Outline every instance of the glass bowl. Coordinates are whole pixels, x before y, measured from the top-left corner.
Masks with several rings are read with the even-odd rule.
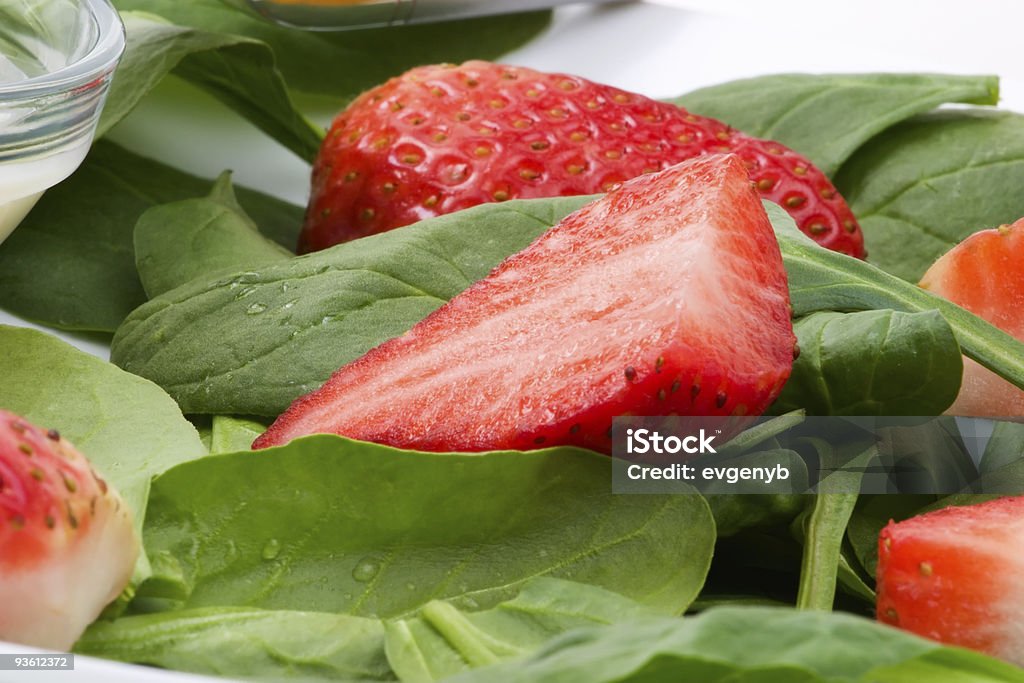
[[[12,232],[45,190],[69,176],[83,160],[91,144],[113,72],[124,49],[125,37],[120,17],[107,0],[0,0],[0,243]]]

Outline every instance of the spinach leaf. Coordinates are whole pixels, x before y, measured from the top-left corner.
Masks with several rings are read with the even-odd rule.
[[[846,311],[880,309],[890,309],[908,312],[936,310],[943,316],[955,335],[963,353],[1018,387],[1024,388],[1024,344],[962,308],[864,262],[822,248],[798,231],[792,221],[781,208],[769,203],[767,207],[776,231],[789,279],[791,302],[796,318],[818,311]]]
[[[347,99],[408,69],[422,64],[494,58],[526,43],[549,25],[550,12],[508,15],[435,24],[340,32],[319,32],[301,31],[276,25],[246,8],[243,0],[114,0],[119,10],[140,10],[157,14],[183,26],[259,40],[269,45],[290,87],[303,91]]]
[[[855,470],[867,467],[877,456],[877,448],[872,445],[860,452],[861,446],[855,441],[848,446],[836,447],[826,441],[815,438],[805,438],[805,445],[814,451],[819,470],[836,470],[821,479],[803,514],[794,523],[795,535],[803,541],[803,552],[798,593],[796,603],[797,609],[832,610],[842,557],[842,550],[848,523],[858,498],[863,476]],[[858,454],[851,460],[842,453],[847,447]]]
[[[415,619],[390,621],[386,626],[388,660],[402,681],[437,681],[468,670],[534,651],[552,637],[574,628],[619,622],[656,614],[654,610],[622,596],[593,586],[556,579],[540,578],[527,583],[517,597],[488,610],[474,612],[462,610],[446,602],[434,601],[426,604]]]
[[[832,176],[854,151],[887,128],[917,114],[925,113],[944,103],[996,104],[998,100],[998,78],[994,76],[967,76],[928,74],[881,74],[780,74],[733,81],[700,89],[678,98],[675,102],[698,114],[715,118],[754,136],[776,140],[806,155],[827,175]]]
[[[254,440],[266,430],[267,425],[251,419],[228,416],[217,415],[212,417],[210,436],[210,452],[215,454],[236,452],[250,449]]]
[[[588,198],[565,198],[484,205],[248,272],[206,281],[194,281],[155,299],[133,312],[115,336],[111,350],[114,362],[133,373],[153,379],[171,393],[187,413],[278,415],[296,398],[316,388],[338,368],[386,340],[400,334],[494,268],[507,256],[524,248],[565,215],[585,203]]]
[[[1024,194],[1019,191],[1024,182],[1024,116],[1012,113],[958,109],[922,116],[895,127],[872,140],[845,164],[835,181],[861,223],[871,261],[885,270],[915,283],[936,259],[974,231],[1013,222],[1024,215]]]
[[[172,469],[155,480],[143,538],[158,570],[153,581],[140,586],[139,597],[177,598],[185,607],[228,606],[324,611],[383,618],[405,617],[432,600],[459,599],[485,608],[514,595],[526,580],[540,576],[566,578],[607,588],[669,614],[680,613],[698,593],[710,563],[715,536],[714,523],[706,503],[699,495],[617,496],[610,492],[611,460],[591,452],[566,448],[532,452],[495,452],[483,454],[419,453],[319,434],[263,451],[216,455]]]
[[[175,403],[156,385],[122,370],[49,335],[30,329],[0,325],[0,358],[4,358],[4,377],[0,385],[0,407],[10,410],[45,428],[56,428],[77,447],[118,491],[134,514],[137,527],[141,530],[152,477],[177,464],[204,456],[206,452],[195,429],[184,418]],[[142,578],[147,571],[143,557],[136,578]]]
[[[290,252],[259,233],[257,226],[238,203],[231,185],[230,172],[225,172],[216,182],[209,195],[201,199],[192,199],[155,206],[143,213],[135,227],[134,236],[135,259],[140,279],[148,296],[152,298],[201,276],[220,271],[235,271],[288,259]]]
[[[170,24],[156,15],[124,11],[122,15],[126,29],[127,43],[125,52],[116,72],[97,132],[101,136],[131,111],[139,101],[171,71],[207,91],[303,159],[313,161],[323,136],[323,130],[311,123],[294,107],[284,82],[276,67],[273,53],[266,44],[248,38]]]
[[[699,681],[707,683],[754,681],[761,683],[890,683],[944,679],[944,671],[960,672],[963,681],[1024,682],[1024,671],[970,651],[946,647],[865,619],[846,614],[759,607],[724,607],[712,609],[692,618],[639,620],[603,627],[576,630],[555,640],[536,654],[451,678],[449,683],[479,683],[497,681],[504,683],[650,683],[656,681]],[[912,677],[924,671],[934,676]]]
[[[384,652],[384,626],[380,620],[326,613],[218,607],[125,617],[109,622],[100,621],[92,625],[74,647],[76,653],[194,673],[267,680],[396,681]]]
[[[134,227],[140,215],[151,206],[204,195],[209,191],[209,182],[131,153],[111,143],[102,140],[94,145],[82,167],[69,179],[47,192],[19,228],[0,245],[0,306],[27,319],[64,329],[113,332],[130,311],[147,300],[136,270],[132,244]],[[303,216],[301,208],[251,190],[239,189],[239,200],[263,231],[292,246]]]
[[[614,623],[655,614],[653,610],[620,595],[590,585],[543,577],[528,581],[516,597],[485,610],[471,610],[441,601],[428,602],[415,617],[384,622],[371,618],[339,614],[230,607],[207,607],[124,617],[112,622],[99,622],[90,627],[74,648],[79,653],[197,673],[263,679],[393,681],[433,681],[482,665],[533,652],[547,640],[572,628]]]
[[[794,322],[800,352],[789,380],[772,408],[773,412],[783,413],[799,408],[816,415],[938,415],[952,404],[959,391],[962,374],[961,352],[950,326],[937,310],[909,313],[889,310],[874,310],[846,314],[831,312],[814,313]]]

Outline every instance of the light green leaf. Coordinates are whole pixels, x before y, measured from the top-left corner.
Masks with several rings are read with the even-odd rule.
[[[1017,683],[1024,681],[1024,671],[966,650],[948,648],[866,619],[846,614],[754,607],[721,607],[687,619],[652,619],[577,630],[558,638],[536,654],[450,678],[450,683],[649,683],[671,681],[786,683],[906,683],[922,681],[943,681],[947,671],[954,681]]]
[[[77,447],[119,492],[133,513],[137,527],[141,530],[152,477],[176,465],[205,455],[206,451],[195,429],[182,415],[176,404],[156,385],[122,370],[49,335],[30,329],[0,325],[0,357],[4,362],[4,377],[0,385],[0,407],[12,411],[45,428],[56,428]],[[144,559],[136,578],[141,578],[145,572]]]
[[[715,533],[710,511],[700,495],[617,496],[610,493],[610,460],[590,452],[565,448],[542,451],[446,454],[403,451],[328,435],[301,438],[281,448],[208,457],[162,474],[154,483],[144,539],[156,566],[169,567],[140,588],[139,596],[177,597],[185,607],[226,606],[322,611],[386,618],[409,616],[431,600],[463,599],[485,608],[515,595],[526,580],[541,576],[566,578],[616,591],[667,614],[679,614],[698,593],[710,562]]]

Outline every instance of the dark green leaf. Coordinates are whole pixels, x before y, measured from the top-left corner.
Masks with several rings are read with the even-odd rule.
[[[963,353],[1020,388],[1024,388],[1024,344],[978,317],[940,297],[934,295],[867,263],[822,248],[799,232],[784,211],[775,205],[767,205],[775,228],[789,279],[791,299],[795,317],[800,317],[818,311],[840,311],[890,309],[908,312],[938,310],[952,329]]]
[[[131,372],[153,379],[172,394],[188,413],[278,415],[297,397],[316,388],[338,368],[386,340],[400,334],[487,273],[509,255],[524,248],[564,216],[587,201],[584,197],[485,205],[338,246],[286,262],[209,281],[195,281],[151,301],[132,313],[113,340],[113,361]]]
[[[243,0],[116,0],[115,5],[122,10],[141,10],[155,13],[178,24],[202,29],[206,31],[244,36],[262,41],[270,46],[290,87],[303,91],[347,99],[408,69],[422,64],[463,61],[469,59],[493,59],[525,43],[548,26],[550,12],[509,15],[436,24],[341,32],[309,32],[278,26],[247,9]]]
[[[700,495],[617,496],[610,493],[611,460],[591,452],[564,448],[524,453],[448,454],[410,452],[323,435],[296,440],[281,448],[209,457],[169,471],[154,482],[144,540],[158,570],[153,580],[140,587],[139,596],[177,597],[187,607],[232,606],[321,611],[386,618],[408,615],[432,600],[463,599],[485,608],[514,595],[526,580],[539,576],[567,578],[613,590],[668,614],[680,613],[698,593],[710,563],[715,534],[710,511]]]
[[[156,206],[143,213],[135,227],[134,236],[135,260],[139,276],[147,295],[152,298],[203,275],[209,276],[220,271],[240,271],[288,259],[292,253],[262,235],[255,224],[238,203],[231,185],[230,173],[225,173],[219,178],[210,194],[206,198],[184,200]]]
[[[808,157],[830,177],[856,149],[892,125],[945,103],[997,104],[998,98],[998,78],[994,76],[965,76],[930,74],[778,74],[734,81],[698,90],[675,100],[695,113],[719,119],[751,135],[779,141]]]
[[[66,329],[113,332],[129,312],[147,300],[137,274],[132,244],[134,227],[140,215],[153,206],[207,194],[211,183],[134,154],[103,140],[95,145],[81,168],[66,181],[48,191],[28,217],[0,247],[0,306],[27,319]],[[302,209],[254,191],[239,189],[240,202],[264,231],[292,245],[302,221]]]
[[[994,423],[992,434],[987,444],[980,463],[982,473],[994,472],[1006,466],[1020,462],[1024,457],[1024,423],[999,421]]]
[[[273,138],[305,160],[312,161],[318,150],[324,132],[306,119],[293,105],[282,77],[275,67],[274,55],[266,44],[244,37],[171,24],[156,15],[124,11],[127,40],[126,50],[117,69],[98,129],[98,135],[102,135],[125,116],[171,71],[208,91]]]
[[[836,181],[864,229],[870,260],[884,270],[916,283],[937,258],[975,231],[1013,222],[1024,215],[1024,193],[1019,191],[1024,182],[1024,116],[1012,113],[971,110],[954,110],[922,116],[895,127],[871,141],[845,164]]]
[[[813,415],[937,415],[950,406],[959,392],[962,370],[961,352],[950,326],[938,311],[906,313],[889,310],[874,310],[847,314],[819,312],[798,320],[794,326],[800,350],[791,376],[772,410],[780,413],[802,408]]]

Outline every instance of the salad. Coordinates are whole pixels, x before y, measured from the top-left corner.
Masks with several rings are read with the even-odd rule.
[[[24,529],[68,531],[69,543],[89,543],[87,490],[101,492],[123,538],[116,571],[82,573],[86,619],[60,621],[74,652],[176,670],[262,680],[413,681],[792,681],[1024,681],[1015,602],[1020,500],[961,492],[866,496],[844,490],[813,495],[617,495],[612,492],[611,418],[635,409],[720,417],[775,416],[732,445],[754,461],[803,416],[939,416],[956,402],[961,412],[1013,418],[1015,392],[1024,386],[1024,355],[1013,290],[1024,198],[1019,192],[1024,116],[998,108],[998,77],[931,74],[784,74],[727,82],[659,102],[564,75],[550,76],[558,88],[657,122],[624,146],[659,156],[661,166],[622,172],[604,137],[585,156],[555,155],[561,140],[590,145],[600,127],[579,128],[586,114],[545,105],[523,154],[503,150],[506,132],[477,132],[466,155],[514,159],[511,182],[495,186],[449,147],[436,157],[451,183],[487,195],[484,202],[431,185],[438,174],[398,175],[429,155],[390,136],[393,115],[414,128],[431,113],[375,94],[428,64],[495,59],[546,29],[548,13],[335,35],[296,33],[264,22],[234,3],[121,0],[129,44],[114,81],[99,132],[108,133],[169,74],[205,90],[319,173],[310,210],[233,183],[230,172],[204,180],[100,137],[79,172],[49,192],[0,249],[0,308],[42,326],[110,342],[109,364],[35,328],[0,326],[2,436],[0,492],[45,481],[63,516],[7,522],[0,544]],[[658,261],[667,243],[689,256],[688,267],[722,277],[687,284],[703,298],[728,298],[713,342],[642,355],[644,339],[708,319],[647,315],[634,361],[620,355],[559,394],[531,394],[535,375],[520,373],[511,405],[584,395],[566,419],[558,413],[477,439],[466,425],[499,425],[512,375],[543,350],[557,359],[546,380],[567,378],[563,330],[530,336],[510,352],[482,354],[495,320],[536,320],[499,284],[518,277],[537,283],[568,272],[598,301],[602,272],[623,278],[612,290],[622,305],[677,292],[634,266]],[[946,441],[924,447],[951,458],[989,491],[1015,495],[1024,435],[1017,422],[1000,421],[980,462],[971,459],[953,421]],[[491,109],[509,111],[511,129],[530,108],[490,82],[549,76],[480,62],[440,68]],[[370,109],[352,140],[366,155],[329,149],[346,134],[339,118],[329,132],[302,115],[296,92]],[[624,344],[614,327],[570,328],[605,360]],[[548,318],[582,303],[538,287],[527,303]],[[465,375],[485,401],[435,409]],[[678,114],[673,157],[648,134]],[[453,434],[425,441],[411,425],[449,419]],[[645,256],[605,263],[618,238]],[[96,472],[61,463],[73,443]],[[568,256],[595,244],[593,259],[574,271]],[[993,291],[985,274],[998,267],[1012,283]],[[465,311],[482,311],[487,325],[463,327]],[[559,174],[559,191],[526,192]],[[474,335],[467,344],[445,341],[454,329]],[[642,230],[633,230],[636,206],[647,207]],[[339,199],[360,176],[375,180]],[[345,63],[349,68],[309,69],[311,63]],[[1012,398],[992,407],[992,387]],[[977,582],[975,565],[1000,582]],[[438,109],[458,122],[465,109]]]

